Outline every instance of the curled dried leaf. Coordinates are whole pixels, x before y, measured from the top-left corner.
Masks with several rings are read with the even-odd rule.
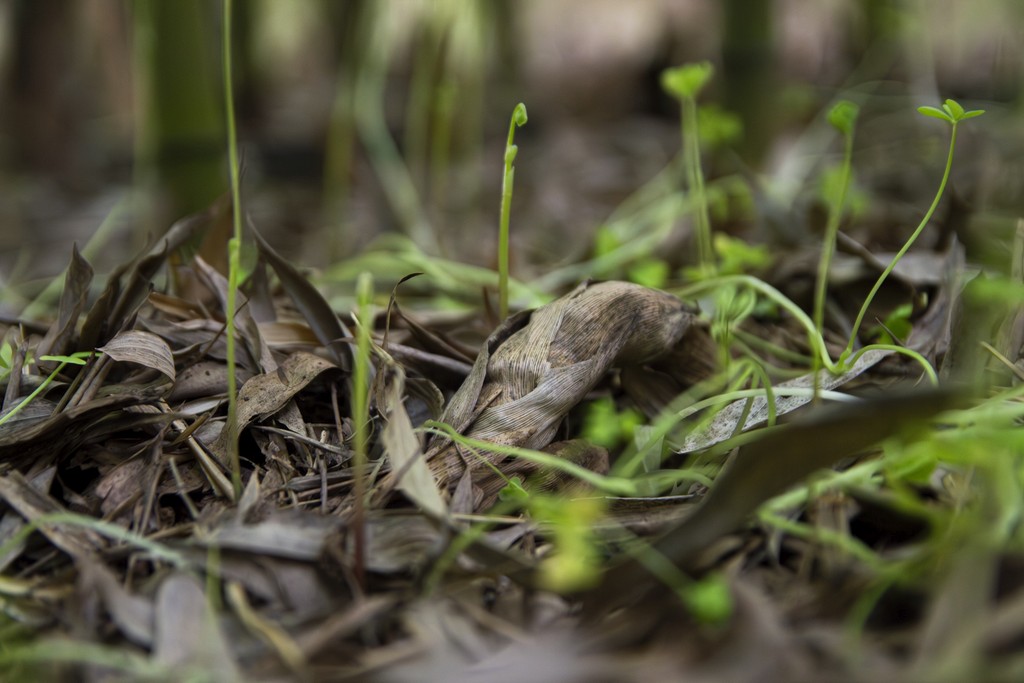
[[[540,449],[551,443],[561,422],[612,367],[645,364],[669,353],[696,320],[692,310],[673,295],[627,282],[606,282],[596,284],[584,283],[565,296],[534,311],[512,316],[493,333],[480,351],[469,377],[451,400],[442,419],[467,436],[504,445]],[[465,454],[446,438],[435,438],[426,456],[438,481],[444,488],[458,481],[467,465],[472,471],[480,468],[480,477],[495,476],[480,458]],[[505,457],[497,454],[482,454],[486,460],[496,464]]]

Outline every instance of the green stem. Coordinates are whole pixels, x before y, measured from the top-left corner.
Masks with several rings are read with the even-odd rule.
[[[357,342],[357,356],[353,371],[352,415],[354,434],[355,469],[357,473],[363,473],[368,454],[369,388],[369,373],[371,361],[371,345],[373,282],[371,274],[363,271],[357,279],[358,323],[356,332]]]
[[[813,321],[818,334],[823,336],[824,326],[824,312],[830,263],[835,247],[839,225],[843,212],[850,182],[852,163],[853,137],[852,129],[845,132],[845,143],[841,174],[839,194],[837,200],[831,207],[820,256],[814,303]],[[818,371],[822,367],[818,356],[814,356],[813,370],[814,374],[814,387],[816,396],[820,388],[820,380]]]
[[[77,361],[71,359],[81,359],[90,357],[94,352],[77,352],[67,359],[61,360],[57,368],[46,377],[28,396],[23,399],[14,407],[0,418],[0,426],[10,420],[46,390],[47,388],[60,373],[69,363],[78,364]],[[52,357],[44,356],[39,359],[41,361],[52,360]]]
[[[527,120],[525,105],[519,103],[514,110],[510,122],[504,158],[504,172],[502,182],[498,253],[499,289],[499,311],[501,319],[505,319],[509,314],[508,295],[509,263],[509,222],[514,180],[514,161],[518,150],[514,143],[514,136],[516,128],[525,124]]]
[[[950,175],[957,136],[957,122],[953,121],[952,130],[945,168],[938,190],[930,207],[917,228],[876,281],[872,289],[862,305],[852,329],[848,344],[840,359],[842,365],[849,356],[857,339],[858,332],[869,307],[875,296],[886,279],[906,253],[931,219],[942,197]]]
[[[698,262],[702,269],[711,267],[714,259],[711,242],[711,234],[710,221],[699,148],[699,134],[697,122],[697,105],[694,97],[682,97],[682,135],[687,152],[686,167],[688,188],[692,195],[695,209]]]
[[[731,275],[701,281],[677,290],[673,290],[673,293],[683,299],[692,299],[702,292],[732,285],[743,285],[759,292],[774,302],[791,315],[804,327],[808,335],[808,342],[813,354],[820,357],[822,366],[832,372],[838,371],[836,365],[828,355],[823,339],[817,331],[811,318],[797,305],[778,290],[760,279],[747,275]]]
[[[227,124],[230,180],[232,200],[233,235],[228,244],[229,267],[226,312],[226,336],[228,415],[226,428],[228,432],[228,452],[235,498],[239,498],[242,492],[241,473],[238,445],[236,361],[235,315],[240,265],[239,260],[239,249],[241,241],[241,211],[237,140],[232,85],[231,30],[232,0],[223,0],[223,74],[225,105]]]
[[[510,208],[513,189],[515,169],[510,164],[506,164],[502,185],[501,212],[499,230],[498,259],[499,281],[499,309],[500,317],[503,321],[509,315],[508,291],[509,269],[509,232]]]

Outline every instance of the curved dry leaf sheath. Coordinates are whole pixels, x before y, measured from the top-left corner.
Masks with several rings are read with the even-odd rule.
[[[511,446],[540,449],[551,443],[563,418],[598,382],[610,368],[648,363],[669,352],[696,320],[688,305],[666,293],[626,282],[608,282],[596,284],[584,283],[563,297],[536,310],[512,316],[495,331],[481,349],[469,377],[450,401],[442,420],[469,437]],[[453,487],[468,464],[477,480],[493,475],[478,458],[460,451],[448,438],[436,437],[425,454],[441,487]],[[483,454],[492,464],[504,459],[500,454]]]

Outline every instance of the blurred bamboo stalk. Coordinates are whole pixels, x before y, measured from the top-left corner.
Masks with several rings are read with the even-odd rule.
[[[779,77],[776,59],[776,41],[774,15],[774,4],[772,0],[725,0],[722,5],[722,17],[723,101],[726,108],[740,115],[744,135],[741,152],[746,162],[757,167],[766,153],[778,123],[778,94]]]
[[[224,117],[219,94],[218,61],[215,52],[217,27],[213,4],[198,0],[177,0],[170,2],[155,0],[133,0],[136,73],[136,186],[147,197],[142,214],[150,232],[161,233],[173,220],[207,207],[227,189],[224,165]]]

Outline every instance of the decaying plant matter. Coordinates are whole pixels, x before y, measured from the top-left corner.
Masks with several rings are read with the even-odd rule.
[[[538,449],[549,447],[568,412],[577,405],[612,368],[640,366],[668,355],[691,329],[700,328],[693,308],[667,293],[626,282],[584,283],[551,304],[510,317],[487,340],[479,352],[470,375],[449,402],[442,420],[468,437],[502,445]],[[492,500],[503,480],[483,463],[497,464],[506,457],[498,453],[472,454],[442,435],[434,438],[425,455],[441,487],[452,487],[468,469],[483,493],[482,505]],[[607,469],[607,454],[601,449],[564,447],[560,444],[553,449],[591,469]],[[694,343],[692,354],[706,364],[700,353],[710,351],[710,344]]]

